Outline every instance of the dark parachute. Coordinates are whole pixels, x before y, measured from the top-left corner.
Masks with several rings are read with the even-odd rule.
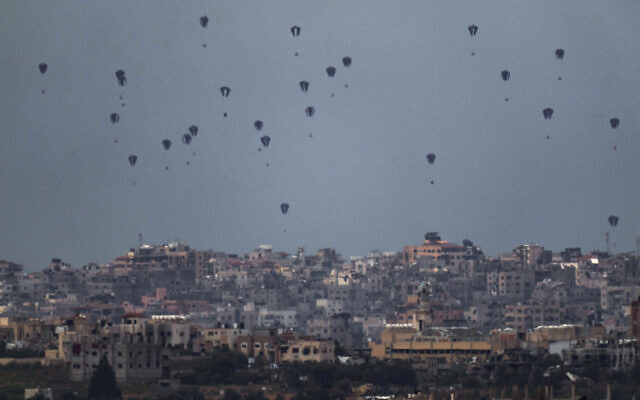
[[[256,130],[261,130],[263,126],[263,122],[261,120],[257,120],[254,122],[254,126]]]
[[[38,67],[39,67],[39,71],[43,74],[46,73],[47,69],[48,69],[48,65],[45,63],[40,63]]]
[[[504,70],[501,72],[501,76],[504,81],[508,81],[510,78],[510,72],[508,70]]]
[[[330,66],[326,68],[326,71],[329,77],[333,77],[335,75],[336,69],[335,67],[331,66]]]
[[[191,143],[192,137],[189,133],[185,133],[182,137],[182,142],[187,145]]]
[[[315,111],[316,110],[312,107],[310,106],[305,109],[305,112],[308,117],[312,117],[314,115]]]
[[[230,88],[225,86],[224,86],[220,88],[221,93],[223,96],[224,97],[228,97],[230,93]]]
[[[209,22],[209,20],[207,16],[205,15],[201,17],[200,18],[200,25],[204,28],[206,28]]]
[[[300,81],[299,83],[300,87],[303,92],[307,92],[309,87],[309,82],[305,81]]]
[[[293,36],[296,37],[300,35],[301,29],[299,26],[295,26],[295,25],[291,27],[290,30]]]
[[[110,116],[110,120],[113,124],[118,123],[120,118],[118,113],[111,113]]]
[[[269,138],[271,137],[264,135],[266,136],[262,136],[260,140],[262,144],[264,147],[268,147],[271,139]]]
[[[617,226],[619,218],[616,216],[614,215],[610,215],[608,219],[609,224],[613,227]]]
[[[198,131],[198,127],[194,125],[193,125],[189,127],[189,131],[192,137],[193,135],[193,137],[197,136]]]
[[[287,213],[289,209],[289,204],[287,203],[282,203],[280,206],[280,207],[282,214],[287,214]]]
[[[471,36],[476,36],[478,29],[479,28],[475,25],[473,24],[468,27],[468,30]]]
[[[612,129],[617,129],[619,125],[620,122],[619,119],[615,117],[610,119],[610,124]]]
[[[431,153],[430,153],[426,155],[427,161],[431,164],[433,164],[435,162],[436,156],[435,154]]]
[[[351,65],[352,61],[350,57],[346,56],[347,57],[343,57],[342,62],[343,60],[343,64],[345,67],[349,67]]]
[[[554,111],[552,108],[545,108],[543,111],[543,115],[545,119],[551,119],[552,116]]]
[[[563,49],[558,49],[555,51],[555,55],[557,59],[563,59],[565,53]]]
[[[131,166],[134,166],[136,164],[137,160],[137,156],[135,155],[130,155],[128,158],[128,160]]]
[[[166,150],[169,150],[172,144],[171,140],[167,139],[166,139],[162,141],[163,148]]]
[[[117,78],[118,84],[122,87],[126,85],[127,81],[124,70],[118,69],[115,74]]]

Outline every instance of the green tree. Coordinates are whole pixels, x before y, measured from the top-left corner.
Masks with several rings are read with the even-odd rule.
[[[121,399],[121,391],[118,389],[114,371],[105,357],[103,357],[98,366],[93,373],[90,381],[88,395],[88,399],[93,400],[112,400]]]

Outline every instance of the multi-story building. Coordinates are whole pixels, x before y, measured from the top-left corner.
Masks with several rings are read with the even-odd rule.
[[[487,289],[490,294],[496,296],[504,296],[516,300],[521,300],[528,299],[531,295],[535,285],[535,273],[531,270],[505,270],[487,273]]]

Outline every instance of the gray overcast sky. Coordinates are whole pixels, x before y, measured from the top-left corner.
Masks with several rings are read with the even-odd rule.
[[[179,238],[196,247],[242,253],[264,242],[286,251],[331,245],[347,256],[378,248],[398,251],[402,245],[420,243],[425,231],[440,231],[445,239],[460,241],[466,236],[494,255],[522,243],[536,242],[556,250],[569,246],[603,248],[608,215],[617,214],[621,222],[611,233],[616,251],[633,250],[639,233],[640,2],[589,0],[484,1],[188,1],[1,1],[0,7],[0,258],[22,263],[30,270],[43,268],[53,256],[80,266],[90,261],[107,262],[136,244],[139,231],[147,243],[162,243]],[[199,134],[188,147],[178,139],[191,123],[200,126]],[[118,88],[114,72],[120,67],[126,71],[128,86]],[[271,146],[258,153],[261,134],[272,136]],[[542,109],[548,106],[556,109],[551,121],[543,120]],[[160,141],[168,137],[175,143],[170,151],[163,151]],[[202,29],[197,21],[204,13],[210,18],[208,29]],[[311,83],[308,93],[301,93],[297,83],[304,79]],[[511,71],[510,82],[502,82],[498,73],[505,68]],[[349,70],[342,67],[341,59],[348,54],[354,60]],[[609,118],[616,116],[622,121],[617,131],[610,128]],[[323,71],[330,64],[339,68],[333,79]],[[297,39],[288,30],[294,23],[303,29]],[[120,124],[110,124],[109,113],[120,112]],[[292,205],[285,217],[278,208],[284,200]],[[133,169],[126,160],[132,152],[140,158]],[[224,99],[217,88],[230,85],[231,95]],[[307,119],[303,109],[314,105],[317,115]],[[563,61],[554,58],[556,47],[567,51]],[[40,61],[50,65],[45,76],[37,72]],[[256,118],[265,121],[261,133],[252,128]],[[466,29],[472,23],[480,27],[473,39]],[[436,163],[429,166],[424,155],[436,152]]]

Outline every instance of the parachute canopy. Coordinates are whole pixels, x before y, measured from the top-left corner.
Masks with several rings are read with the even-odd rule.
[[[266,136],[262,136],[260,140],[262,144],[264,147],[268,147],[271,139],[269,138],[271,137],[264,135]]]
[[[435,154],[431,153],[430,153],[426,155],[426,158],[429,163],[432,164],[435,162],[436,156]]]
[[[305,109],[306,116],[307,115],[309,117],[313,117],[315,111],[314,107],[310,106]]]
[[[296,37],[300,35],[301,29],[299,26],[295,26],[295,25],[291,27],[290,30],[293,36]]]
[[[189,128],[190,135],[194,137],[197,136],[198,131],[198,127],[194,125],[191,125]]]
[[[220,88],[221,93],[223,96],[224,97],[228,97],[230,93],[230,88],[226,86],[224,86]]]
[[[614,215],[610,215],[608,219],[609,224],[613,227],[617,226],[619,218],[616,216]]]
[[[289,204],[287,203],[282,203],[280,206],[280,207],[282,214],[287,214],[287,213],[289,209]]]
[[[545,119],[551,119],[552,116],[554,111],[552,108],[545,108],[543,111],[543,115]]]
[[[115,74],[117,78],[118,84],[118,85],[122,87],[126,85],[127,81],[124,70],[118,69]]]
[[[137,156],[132,154],[128,158],[128,160],[131,166],[134,166],[136,164],[137,160]]]
[[[307,92],[309,87],[309,82],[305,81],[300,81],[299,83],[300,87],[303,92]]]
[[[329,77],[333,77],[335,75],[336,69],[335,67],[331,66],[330,66],[326,68],[326,71]]]
[[[171,140],[167,139],[166,139],[162,141],[163,148],[166,150],[169,150],[172,144]]]
[[[209,22],[209,20],[207,16],[205,15],[201,17],[200,18],[200,25],[204,28],[206,28]]]
[[[187,145],[192,141],[192,137],[189,133],[185,133],[182,137],[182,142]]]
[[[478,29],[479,28],[475,25],[473,24],[468,27],[468,30],[471,36],[476,36]]]
[[[39,67],[39,71],[43,74],[46,73],[47,69],[48,69],[48,65],[45,63],[40,63],[38,67]]]
[[[352,61],[350,57],[348,56],[344,57],[343,56],[342,62],[343,60],[343,64],[345,67],[349,67],[351,65]]]
[[[610,124],[612,129],[617,129],[619,125],[620,122],[618,118],[615,117],[610,119]]]
[[[555,51],[555,55],[557,59],[563,59],[565,52],[563,49],[558,49]]]
[[[504,70],[501,72],[501,76],[504,81],[508,81],[510,77],[510,72],[508,70]]]
[[[120,118],[118,113],[111,113],[110,116],[110,120],[113,124],[118,123]]]
[[[254,126],[256,130],[261,130],[263,126],[263,122],[261,120],[257,120],[254,122]]]

